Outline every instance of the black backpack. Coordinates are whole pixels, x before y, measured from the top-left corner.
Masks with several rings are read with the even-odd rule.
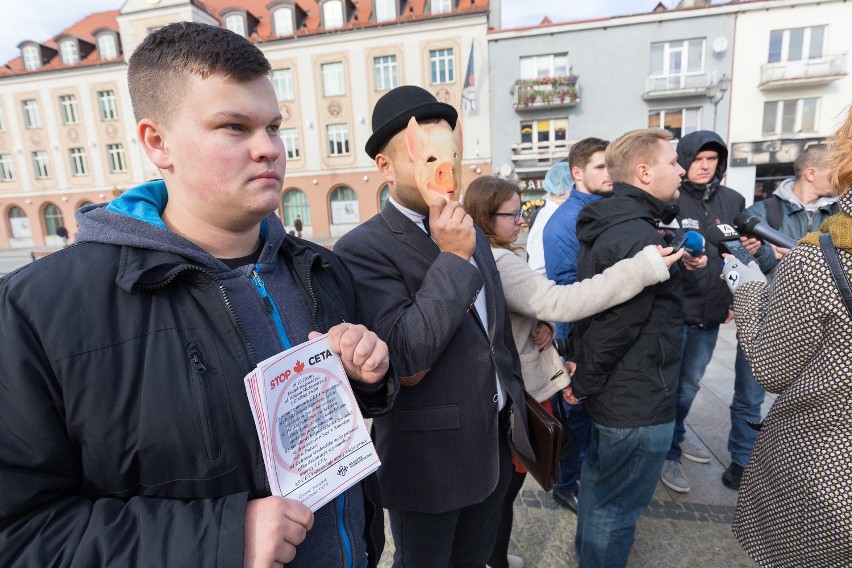
[[[774,195],[773,195],[763,200],[766,212],[766,219],[769,225],[775,230],[779,230],[781,226],[782,215],[781,204],[781,200]],[[839,204],[836,202],[831,205],[831,215],[835,214],[839,212]]]

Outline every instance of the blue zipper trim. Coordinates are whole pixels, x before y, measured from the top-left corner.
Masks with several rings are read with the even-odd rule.
[[[272,318],[279,336],[283,344],[284,350],[290,349],[292,345],[288,337],[279,311],[274,301],[269,295],[265,286],[259,275],[261,264],[256,264],[255,268],[252,272],[251,279],[261,296],[268,302],[271,309]]]
[[[345,502],[345,492],[337,496],[338,518],[338,526],[343,544],[346,557],[346,568],[353,568],[353,556],[351,543],[344,524]]]

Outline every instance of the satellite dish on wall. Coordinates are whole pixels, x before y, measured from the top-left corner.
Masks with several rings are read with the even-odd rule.
[[[722,36],[718,36],[713,40],[712,45],[712,49],[715,54],[720,55],[726,51],[728,47],[728,41],[726,37]]]

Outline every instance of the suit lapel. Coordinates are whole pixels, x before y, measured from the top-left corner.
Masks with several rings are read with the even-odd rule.
[[[382,218],[395,235],[403,242],[416,250],[431,261],[435,260],[440,252],[439,248],[431,238],[418,226],[400,211],[389,201],[387,201],[381,211]]]
[[[481,327],[489,339],[493,338],[495,328],[496,312],[494,282],[494,274],[489,268],[488,260],[492,257],[490,246],[481,231],[477,230],[477,242],[473,257],[482,276],[484,284],[482,291],[479,293],[485,293],[486,305],[486,311],[488,323],[487,331],[479,318],[478,313],[476,315]]]

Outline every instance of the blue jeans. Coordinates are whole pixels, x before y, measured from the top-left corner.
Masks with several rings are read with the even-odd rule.
[[[716,344],[719,331],[719,325],[703,328],[693,325],[684,325],[683,354],[678,383],[676,414],[673,438],[666,459],[681,462],[680,444],[684,441],[685,433],[685,421],[700,386],[699,384],[711,359]]]
[[[574,547],[580,560],[580,568],[613,568],[625,566],[634,538],[636,522],[652,499],[672,438],[674,422],[650,426],[622,429],[606,427],[593,422],[589,450],[582,467],[582,490],[579,495],[578,521]]]
[[[561,392],[557,392],[551,399],[554,410],[554,414],[563,423],[563,427],[570,429],[574,435],[574,442],[568,449],[560,454],[558,482],[555,488],[561,492],[578,494],[578,481],[580,476],[583,459],[587,451],[592,423],[584,404],[570,405],[564,402]],[[565,421],[561,420],[557,405],[561,405],[565,414]]]
[[[748,425],[748,421],[758,423],[761,419],[761,406],[765,397],[765,389],[755,380],[741,347],[738,341],[735,364],[735,381],[733,398],[730,408],[731,429],[728,440],[728,450],[731,455],[732,461],[743,467],[747,465],[754,445],[759,433]]]

